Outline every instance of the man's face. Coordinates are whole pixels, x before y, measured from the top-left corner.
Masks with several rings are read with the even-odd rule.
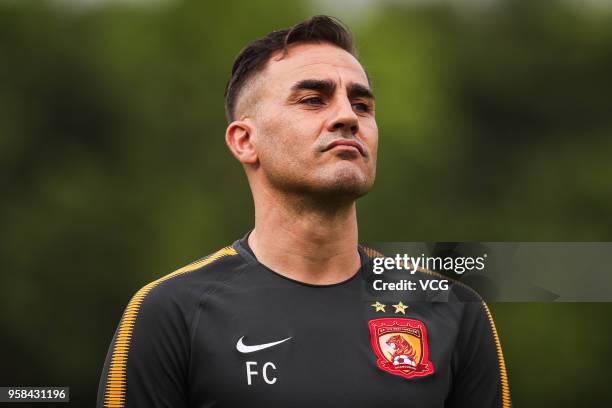
[[[334,196],[355,199],[371,190],[375,177],[378,133],[374,112],[374,101],[365,72],[357,60],[349,53],[338,47],[327,44],[298,44],[290,47],[288,54],[280,59],[280,53],[272,56],[264,71],[256,77],[253,89],[256,106],[250,109],[255,130],[252,136],[252,142],[258,158],[260,169],[271,186],[286,192],[325,196]]]

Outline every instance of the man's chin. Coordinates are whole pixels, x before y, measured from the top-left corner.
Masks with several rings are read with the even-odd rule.
[[[269,177],[270,184],[279,190],[304,199],[324,200],[328,204],[334,205],[334,203],[343,204],[353,201],[366,194],[371,190],[374,180],[374,174],[369,175],[358,166],[345,164],[332,168],[322,169],[314,174],[305,174],[301,177],[297,174],[290,175],[286,173],[280,177]],[[280,173],[271,173],[272,176],[276,175]]]
[[[368,193],[372,187],[373,183],[362,171],[351,171],[347,168],[342,171],[335,172],[332,176],[321,182],[318,189],[322,195],[330,197],[335,197],[354,200]]]

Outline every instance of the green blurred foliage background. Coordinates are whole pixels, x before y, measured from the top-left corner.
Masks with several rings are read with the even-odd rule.
[[[250,194],[243,172],[224,146],[223,91],[235,56],[248,41],[316,14],[331,12],[349,24],[356,37],[362,61],[374,81],[380,137],[378,180],[373,192],[359,202],[360,241],[612,241],[612,196],[612,9],[606,2],[552,1],[374,1],[362,12],[348,4],[242,0],[229,2],[165,1],[155,3],[4,0],[0,2],[0,260],[0,385],[70,385],[72,406],[93,406],[104,356],[122,312],[131,295],[143,285],[242,236],[254,223]],[[611,403],[606,374],[612,356],[610,304],[507,304],[491,305],[504,348],[515,406],[603,406]]]

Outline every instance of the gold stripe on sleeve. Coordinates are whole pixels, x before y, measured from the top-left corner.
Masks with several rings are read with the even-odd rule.
[[[505,361],[503,355],[501,344],[492,315],[486,303],[482,301],[485,310],[492,330],[497,351],[500,372],[502,395],[502,408],[511,408],[510,398],[510,394],[506,369]]]
[[[153,288],[165,281],[207,265],[225,256],[235,255],[238,253],[231,247],[226,247],[199,261],[194,262],[148,284],[140,289],[132,298],[128,304],[121,321],[114,346],[108,373],[105,393],[104,408],[121,408],[125,406],[126,384],[126,373],[128,353],[134,325],[141,305],[144,299]]]

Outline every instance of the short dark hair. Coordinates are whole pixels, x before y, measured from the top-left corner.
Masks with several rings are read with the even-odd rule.
[[[287,29],[272,32],[267,35],[248,44],[240,53],[234,61],[231,75],[225,90],[225,112],[228,122],[234,121],[236,102],[240,92],[249,79],[263,70],[266,64],[273,54],[281,50],[286,55],[289,45],[297,43],[328,43],[338,46],[357,58],[352,36],[349,30],[342,22],[335,18],[322,15],[316,15]]]

